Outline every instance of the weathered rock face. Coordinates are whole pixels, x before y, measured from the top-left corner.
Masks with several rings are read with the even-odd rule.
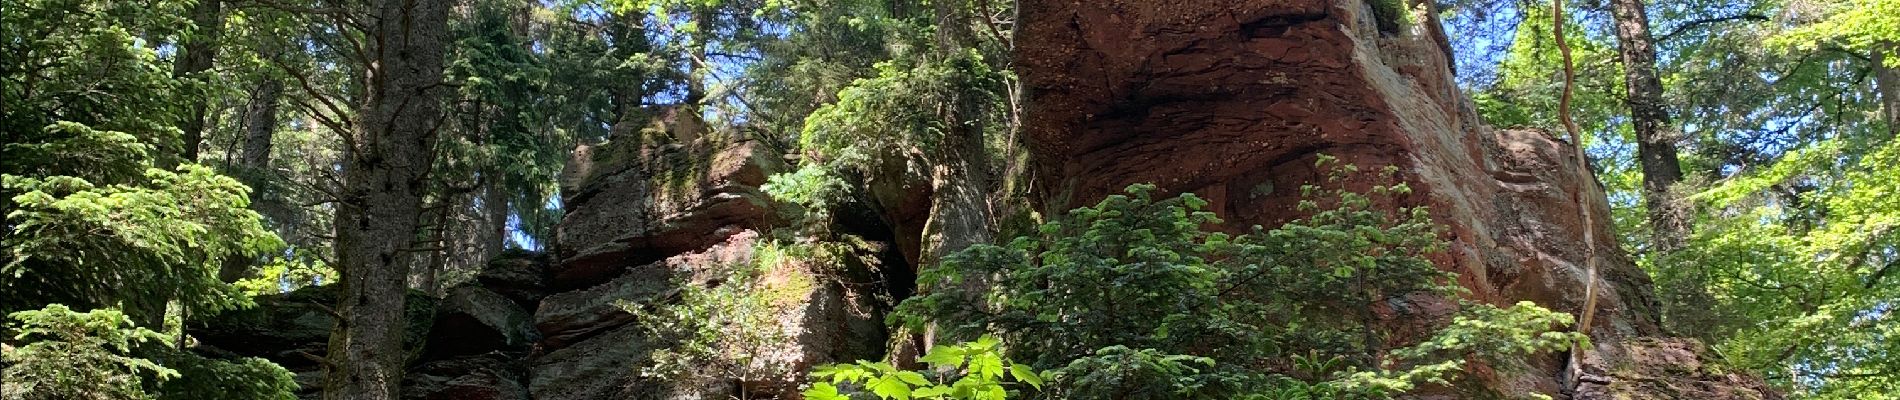
[[[1475,298],[1496,303],[1530,299],[1553,310],[1580,312],[1584,295],[1583,229],[1596,230],[1602,287],[1598,317],[1590,332],[1609,365],[1649,362],[1613,350],[1626,340],[1659,335],[1649,280],[1614,243],[1605,217],[1592,225],[1578,221],[1578,197],[1600,217],[1610,214],[1604,195],[1586,182],[1567,145],[1541,132],[1496,130],[1482,124],[1452,82],[1440,26],[1431,16],[1411,27],[1381,31],[1369,4],[1361,0],[1190,0],[1167,2],[1124,0],[1084,1],[1026,0],[1021,3],[1016,61],[1028,95],[1024,126],[1037,162],[1045,210],[1061,210],[1095,201],[1135,183],[1155,183],[1165,191],[1198,193],[1233,227],[1276,224],[1296,217],[1301,186],[1323,182],[1315,158],[1323,153],[1363,168],[1395,166],[1414,193],[1400,200],[1404,206],[1425,205],[1449,229],[1450,251],[1437,262],[1456,273]],[[1558,393],[1558,357],[1527,361],[1529,368],[1500,368],[1471,374],[1483,389],[1501,394]],[[1680,374],[1658,379],[1701,379],[1709,376]]]
[[[530,314],[517,302],[480,286],[464,286],[451,289],[435,315],[435,323],[430,332],[428,352],[435,358],[479,354],[498,349],[524,349],[538,337],[529,322]]]
[[[552,283],[556,288],[571,288],[612,278],[624,267],[643,264],[679,253],[704,248],[744,229],[772,226],[778,214],[759,188],[770,174],[785,169],[780,157],[757,142],[747,141],[713,151],[675,144],[634,148],[609,144],[580,151],[578,157],[591,160],[571,163],[563,178],[563,200],[568,210],[556,233],[556,253],[560,261],[553,272]]]
[[[784,340],[762,346],[744,378],[713,373],[694,379],[660,380],[640,375],[667,341],[656,337],[620,305],[662,306],[680,301],[686,284],[704,288],[720,284],[720,271],[757,261],[762,247],[781,246],[788,239],[770,237],[781,213],[758,189],[767,175],[783,168],[780,159],[756,143],[642,146],[635,140],[586,150],[564,177],[569,215],[559,226],[558,241],[548,255],[515,252],[493,261],[468,285],[448,289],[440,301],[416,293],[410,351],[415,355],[403,382],[405,399],[548,400],[727,398],[742,391],[750,398],[794,398],[809,366],[882,356],[887,339],[882,316],[893,296],[883,291],[885,274],[877,264],[902,258],[895,245],[871,239],[836,257],[780,257],[761,272],[762,288],[773,293],[769,327]],[[317,395],[323,372],[315,360],[324,354],[333,320],[324,308],[336,301],[332,289],[320,287],[259,299],[259,308],[227,314],[193,330],[208,352],[265,357],[296,371],[305,398]]]
[[[583,149],[563,176],[567,215],[558,228],[554,253],[558,261],[549,267],[548,294],[533,307],[532,325],[540,337],[535,354],[526,360],[529,397],[536,399],[685,398],[721,398],[742,391],[753,397],[792,396],[807,367],[814,364],[880,356],[886,334],[881,325],[881,310],[887,309],[865,285],[843,285],[870,265],[812,265],[821,260],[784,260],[762,270],[765,287],[778,295],[771,328],[788,339],[759,348],[745,378],[709,374],[701,379],[658,380],[642,376],[640,370],[653,364],[652,353],[669,345],[663,338],[654,338],[622,305],[661,306],[682,300],[683,285],[706,287],[722,284],[716,272],[735,265],[755,265],[761,247],[782,239],[769,237],[783,219],[781,210],[758,189],[768,175],[785,170],[780,157],[756,141],[720,145],[701,142],[647,146],[634,142],[615,142]],[[817,276],[818,271],[835,271],[835,276]]]
[[[284,294],[255,297],[256,306],[248,309],[228,311],[187,326],[188,333],[195,341],[191,350],[215,358],[254,357],[267,359],[284,367],[294,374],[294,379],[302,387],[296,394],[301,398],[318,398],[323,380],[321,359],[326,353],[330,334],[335,322],[330,310],[336,303],[337,289],[333,286],[306,287]],[[428,350],[428,334],[434,324],[439,301],[419,291],[411,290],[408,302],[410,307],[407,313],[410,323],[404,343],[405,350],[419,355]]]
[[[1585,358],[1585,367],[1575,398],[1580,399],[1723,399],[1749,400],[1780,399],[1779,395],[1761,381],[1734,374],[1716,373],[1706,366],[1703,354],[1709,354],[1698,341],[1691,339],[1641,338],[1624,341],[1611,346],[1599,346],[1600,351]]]

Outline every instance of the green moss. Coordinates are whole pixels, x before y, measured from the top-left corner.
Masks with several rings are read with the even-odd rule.
[[[1401,33],[1403,29],[1412,25],[1411,16],[1403,0],[1367,0],[1372,9],[1378,27],[1381,32],[1391,34]]]

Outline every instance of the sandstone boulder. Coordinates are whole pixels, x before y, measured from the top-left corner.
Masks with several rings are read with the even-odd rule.
[[[701,142],[689,147],[675,144],[629,149],[611,142],[597,147],[588,153],[593,160],[585,176],[574,180],[585,183],[564,196],[567,212],[556,233],[556,254],[561,261],[552,271],[552,285],[561,288],[572,288],[612,278],[622,269],[654,261],[669,255],[704,248],[744,229],[761,229],[774,224],[778,215],[768,197],[757,189],[770,174],[784,170],[783,160],[757,141],[744,141],[722,146]]]
[[[431,358],[443,358],[502,350],[524,350],[539,337],[530,324],[530,313],[514,301],[481,286],[462,286],[450,290],[435,318],[435,324],[431,331],[429,351]]]
[[[526,307],[532,307],[548,294],[547,281],[548,263],[544,254],[515,251],[504,253],[501,257],[488,263],[476,276],[475,284],[508,298]]]
[[[654,392],[656,385],[639,378],[638,371],[644,364],[651,350],[644,337],[642,328],[636,325],[626,325],[587,339],[566,348],[551,352],[535,359],[530,367],[531,382],[528,389],[532,398],[538,400],[577,400],[638,398],[637,394]]]
[[[530,400],[528,392],[524,384],[525,371],[515,355],[498,352],[466,356],[425,362],[405,373],[404,398],[416,400]]]

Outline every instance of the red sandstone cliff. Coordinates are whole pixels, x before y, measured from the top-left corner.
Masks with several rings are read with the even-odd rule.
[[[1152,182],[1169,192],[1197,192],[1232,226],[1271,225],[1293,218],[1301,186],[1321,182],[1313,161],[1321,153],[1364,167],[1398,166],[1400,178],[1417,190],[1403,202],[1429,206],[1435,218],[1449,228],[1450,251],[1439,260],[1479,300],[1500,303],[1530,300],[1553,310],[1579,312],[1584,295],[1583,229],[1594,229],[1598,238],[1614,237],[1605,219],[1588,226],[1580,220],[1574,191],[1600,216],[1610,214],[1604,197],[1573,162],[1572,147],[1543,132],[1493,129],[1480,121],[1454,85],[1439,22],[1432,18],[1381,30],[1370,4],[1361,0],[1238,0],[1123,1],[1025,0],[1020,3],[1017,61],[1028,94],[1025,127],[1038,168],[1036,179],[1046,211],[1092,203],[1133,183]],[[1598,318],[1589,332],[1596,343],[1576,398],[1763,398],[1759,383],[1741,377],[1713,374],[1700,367],[1699,345],[1662,337],[1648,278],[1613,241],[1599,244],[1602,289]],[[1559,394],[1560,356],[1548,356],[1509,366],[1478,366],[1468,375],[1477,386],[1444,391],[1447,396]],[[1444,299],[1391,307],[1392,324],[1422,323]]]

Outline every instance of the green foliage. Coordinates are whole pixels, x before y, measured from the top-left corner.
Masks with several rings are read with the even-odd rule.
[[[466,198],[440,201],[455,201],[461,209],[502,209],[501,215],[519,217],[521,233],[535,243],[544,243],[550,238],[553,223],[560,219],[560,209],[543,206],[556,194],[556,175],[561,171],[574,145],[581,122],[555,124],[557,115],[581,104],[556,91],[580,78],[575,70],[556,70],[551,55],[533,50],[533,32],[515,30],[516,18],[526,18],[517,1],[471,0],[469,17],[452,19],[449,33],[455,40],[444,72],[447,79],[458,83],[452,112],[434,173],[443,186],[467,185],[476,181],[503,195],[489,196],[480,204]],[[488,221],[485,214],[475,227],[462,228],[475,231],[491,229],[507,221]],[[473,260],[463,267],[477,267],[486,260]],[[456,193],[454,189],[442,188],[440,193]],[[498,204],[486,204],[486,200],[500,200]]]
[[[1054,376],[1045,394],[1052,398],[1096,398],[1112,393],[1118,398],[1243,397],[1296,390],[1302,393],[1336,393],[1346,397],[1383,397],[1410,390],[1416,383],[1445,383],[1469,356],[1501,357],[1563,348],[1580,337],[1552,331],[1570,318],[1526,303],[1505,310],[1471,303],[1430,338],[1409,347],[1390,348],[1374,306],[1391,304],[1401,316],[1410,312],[1404,304],[1457,293],[1451,274],[1440,271],[1425,257],[1443,246],[1423,208],[1400,208],[1394,213],[1381,206],[1410,191],[1404,184],[1374,186],[1368,193],[1308,187],[1300,208],[1314,214],[1274,229],[1235,235],[1204,230],[1220,221],[1192,194],[1155,201],[1153,186],[1141,185],[1044,225],[1038,235],[1017,238],[1007,247],[975,245],[920,275],[925,294],[905,301],[894,318],[916,328],[932,322],[946,338],[995,334],[1012,344],[1009,355]],[[1297,355],[1339,367],[1303,373],[1287,362]],[[1334,185],[1356,170],[1336,166]]]
[[[1768,44],[1804,50],[1813,50],[1828,45],[1837,45],[1860,52],[1897,51],[1890,48],[1881,50],[1882,46],[1890,47],[1900,42],[1900,0],[1847,0],[1843,1],[1824,2],[1819,6],[1825,9],[1825,16],[1816,22],[1796,28],[1774,38]],[[1900,67],[1900,57],[1889,57],[1888,67]]]
[[[136,325],[132,320],[116,310],[102,309],[81,313],[59,304],[52,304],[42,309],[16,312],[9,316],[19,324],[9,329],[15,334],[8,341],[22,344],[16,348],[6,344],[3,360],[9,365],[4,372],[4,383],[0,385],[0,399],[13,400],[44,399],[72,400],[89,399],[149,399],[210,400],[295,399],[293,392],[299,388],[287,370],[265,359],[245,358],[232,361],[212,359],[174,348],[168,336]]]
[[[1216,375],[1214,359],[1189,355],[1167,354],[1155,349],[1132,349],[1126,346],[1116,345],[1099,349],[1089,356],[1077,359],[1050,374],[1052,379],[1063,382],[1069,391],[1067,395],[1073,398],[1115,398],[1121,393],[1150,393],[1150,397],[1192,398],[1209,391],[1208,383],[1223,378]]]
[[[679,301],[667,304],[651,304],[623,301],[617,304],[635,316],[649,336],[659,343],[651,354],[651,361],[638,372],[644,376],[674,380],[695,376],[739,377],[766,376],[788,372],[789,365],[767,359],[772,350],[791,341],[780,321],[806,301],[818,283],[807,268],[808,260],[826,258],[825,247],[766,240],[755,246],[752,260],[719,264],[718,268],[675,279],[671,285],[680,289]]]
[[[146,170],[145,184],[99,186],[69,175],[40,178],[5,176],[4,185],[17,207],[6,218],[13,231],[5,237],[7,263],[0,267],[0,290],[6,309],[32,308],[32,302],[57,302],[97,307],[124,306],[136,316],[154,317],[168,301],[178,300],[193,310],[212,312],[248,304],[248,299],[215,276],[220,264],[232,256],[255,256],[282,246],[276,236],[262,228],[259,215],[248,209],[247,189],[236,181],[200,166],[182,165],[176,172],[157,169]]]
[[[80,313],[60,304],[51,304],[40,310],[14,312],[8,317],[19,322],[11,341],[25,343],[17,348],[5,347],[4,361],[9,365],[3,371],[4,382],[0,384],[0,397],[9,400],[88,400],[151,399],[143,390],[149,379],[161,381],[178,377],[177,371],[133,355],[136,346],[146,343],[169,344],[167,337],[157,332],[135,326],[130,318],[115,310],[101,309]]]
[[[1367,2],[1371,8],[1380,31],[1387,33],[1399,33],[1404,29],[1413,26],[1412,15],[1404,0],[1371,0]]]
[[[1486,121],[1501,127],[1528,126],[1561,133],[1556,116],[1562,82],[1562,64],[1552,36],[1552,20],[1548,9],[1533,7],[1525,10],[1506,57],[1498,65],[1498,80],[1475,97],[1477,108]],[[1595,146],[1607,139],[1598,136],[1632,137],[1633,133],[1617,133],[1625,130],[1616,119],[1627,114],[1621,99],[1624,76],[1620,64],[1596,61],[1617,59],[1616,47],[1606,39],[1575,33],[1589,31],[1575,21],[1566,24],[1577,75],[1577,88],[1570,111],[1586,135],[1586,145]]]
[[[1577,115],[1590,137],[1590,154],[1608,193],[1622,241],[1655,280],[1658,298],[1686,312],[1663,316],[1665,326],[1675,333],[1701,338],[1720,351],[1726,366],[1760,374],[1795,398],[1889,398],[1900,389],[1893,337],[1891,273],[1897,241],[1890,231],[1894,172],[1890,128],[1878,120],[1883,113],[1876,61],[1900,37],[1899,3],[1887,0],[1763,1],[1737,2],[1660,1],[1647,3],[1668,114],[1685,136],[1670,143],[1680,147],[1687,180],[1674,189],[1693,212],[1694,232],[1684,248],[1668,254],[1651,250],[1659,238],[1647,236],[1633,141],[1622,127],[1620,76],[1606,51],[1610,19],[1581,17],[1576,21],[1580,81]],[[1519,11],[1509,56],[1499,65],[1501,81],[1474,94],[1480,112],[1495,124],[1550,127],[1555,80],[1549,63],[1548,15],[1532,7]],[[1484,7],[1487,2],[1460,2],[1460,6]],[[1471,65],[1467,54],[1459,54],[1460,64]]]
[[[927,354],[917,359],[929,368],[923,373],[898,369],[887,363],[863,361],[852,364],[836,364],[820,366],[814,369],[812,377],[827,381],[814,382],[803,394],[809,400],[850,400],[852,392],[867,392],[883,400],[936,399],[982,400],[1001,400],[1009,398],[1010,387],[1040,389],[1045,378],[1028,365],[1011,362],[1002,355],[1001,341],[993,337],[985,336],[972,342],[933,346]]]
[[[3,148],[8,159],[17,161],[10,173],[22,176],[70,176],[104,184],[136,182],[149,166],[148,161],[154,157],[152,146],[141,142],[136,136],[124,132],[95,130],[85,125],[68,121],[61,121],[45,127],[46,141],[9,143]]]
[[[160,383],[157,393],[159,399],[168,400],[292,400],[296,398],[295,393],[300,388],[289,371],[270,361],[261,358],[247,357],[231,360],[224,360],[209,358],[190,352],[166,348],[156,360],[166,367],[176,371],[178,375]]]
[[[205,315],[249,304],[248,296],[215,276],[225,261],[269,255],[283,245],[250,207],[249,188],[236,180],[178,157],[180,131],[171,125],[190,100],[226,93],[204,84],[211,77],[173,77],[171,60],[181,37],[206,37],[185,18],[194,1],[27,0],[0,7],[0,64],[0,160],[0,215],[0,247],[0,310],[19,322],[1,342],[7,364],[1,397],[6,399],[287,398],[294,384],[285,370],[259,358],[226,362],[176,350],[162,334],[140,326],[183,322],[181,311]],[[250,27],[251,20],[232,17],[236,26]]]
[[[233,283],[238,289],[251,296],[285,293],[307,287],[337,282],[336,270],[308,255],[307,249],[298,249],[296,256],[273,258],[269,262],[259,266],[250,276]]]
[[[796,171],[771,175],[761,189],[775,200],[795,205],[808,225],[821,226],[829,222],[832,205],[845,195],[846,183],[823,167],[813,163],[804,163]]]
[[[144,38],[163,38],[190,24],[184,19],[189,1],[124,2],[83,0],[24,0],[0,8],[0,51],[9,55],[0,61],[0,71],[7,83],[0,85],[5,100],[0,109],[0,143],[5,143],[6,174],[74,175],[107,184],[125,182],[99,179],[108,172],[126,172],[124,162],[92,166],[77,161],[85,158],[48,158],[42,155],[16,153],[15,144],[63,142],[66,135],[77,133],[71,123],[97,130],[129,133],[151,149],[176,149],[178,130],[171,127],[172,91],[178,84],[170,77],[170,64],[159,57],[156,45]],[[106,148],[64,148],[63,156],[75,156]],[[110,139],[118,149],[124,137],[91,136],[80,140]],[[176,159],[172,151],[158,151],[153,157]],[[135,178],[143,168],[134,168],[126,178]],[[42,165],[64,166],[73,169],[48,169]]]
[[[1892,249],[1900,245],[1900,201],[1893,196],[1900,188],[1900,142],[1890,141],[1834,176],[1818,174],[1815,166],[1841,159],[1847,149],[1830,142],[1786,154],[1778,165],[1717,185],[1692,198],[1725,214],[1704,215],[1689,247],[1659,261],[1656,277],[1659,287],[1669,288],[1691,279],[1706,281],[1715,301],[1705,306],[1716,324],[1706,328],[1716,347],[1737,366],[1755,370],[1799,396],[1815,398],[1854,398],[1900,391],[1900,382],[1890,378],[1900,371],[1900,348],[1894,339],[1900,330],[1893,317],[1894,299],[1900,298]],[[1791,181],[1818,184],[1831,189],[1810,192],[1788,201],[1771,193]],[[1827,210],[1823,215],[1810,214],[1810,209]]]
[[[807,119],[800,137],[800,147],[828,166],[841,169],[873,170],[879,161],[917,157],[931,161],[947,152],[941,146],[950,129],[936,111],[955,98],[963,96],[980,103],[995,101],[1003,76],[990,68],[979,53],[969,51],[960,56],[946,60],[915,64],[896,61],[883,62],[876,65],[877,76],[858,80],[838,93],[838,102],[817,109]]]

